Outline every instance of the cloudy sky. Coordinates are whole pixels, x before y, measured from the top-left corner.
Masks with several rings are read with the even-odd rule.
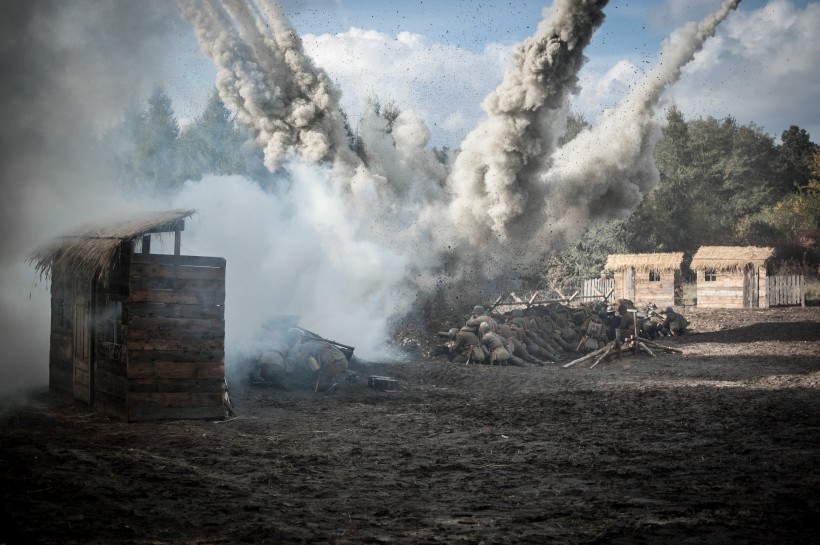
[[[344,93],[343,105],[354,121],[369,97],[395,102],[400,108],[417,110],[432,128],[434,145],[455,147],[481,116],[481,100],[499,83],[512,47],[533,33],[548,2],[533,0],[409,0],[399,3],[368,0],[294,0],[284,3],[285,12],[303,39],[305,48],[339,85]],[[816,142],[820,135],[820,78],[817,67],[820,56],[820,3],[791,0],[744,0],[684,73],[684,77],[667,95],[689,118],[734,116],[742,124],[754,122],[776,138],[793,123],[808,130]],[[614,1],[606,7],[607,18],[587,52],[588,62],[582,74],[580,94],[575,97],[575,108],[592,123],[604,108],[614,105],[640,75],[656,63],[663,40],[682,24],[699,19],[719,5],[718,0]],[[194,116],[204,101],[215,74],[209,62],[200,56],[195,41],[180,22],[176,54],[162,65],[180,117]]]

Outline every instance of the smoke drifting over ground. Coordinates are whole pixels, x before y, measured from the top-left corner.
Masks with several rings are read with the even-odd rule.
[[[35,245],[68,226],[124,209],[182,207],[200,209],[185,231],[184,253],[227,257],[226,342],[229,366],[241,347],[250,345],[261,324],[273,314],[300,314],[302,326],[356,347],[358,355],[373,355],[390,333],[391,319],[410,313],[417,296],[445,286],[468,297],[497,282],[512,281],[538,264],[548,248],[573,237],[591,220],[622,216],[637,205],[658,181],[651,155],[659,132],[651,117],[660,96],[736,2],[726,2],[719,12],[678,32],[664,50],[663,60],[619,107],[609,112],[599,125],[558,150],[571,94],[576,90],[585,47],[604,18],[605,0],[556,0],[532,37],[517,47],[503,82],[482,103],[487,116],[462,144],[454,163],[442,164],[428,147],[430,132],[418,114],[405,110],[393,121],[369,111],[360,122],[360,155],[349,150],[339,103],[341,92],[304,52],[300,40],[273,0],[179,0],[182,15],[192,24],[203,51],[217,66],[219,95],[251,131],[278,183],[268,192],[251,179],[217,176],[188,182],[171,202],[126,200],[105,181],[114,178],[95,158],[94,142],[76,137],[110,121],[110,112],[121,112],[132,97],[125,89],[150,89],[150,43],[167,45],[167,2],[90,2],[5,2],[2,9],[4,78],[0,84],[5,122],[0,143],[5,201],[2,225],[17,238],[4,238],[0,326],[9,339],[3,379],[23,376],[21,369],[32,369],[32,377],[45,381],[48,355],[48,291],[42,284],[32,292],[33,272],[22,264]],[[93,12],[99,17],[90,32],[82,14]],[[97,62],[87,63],[90,50]]]

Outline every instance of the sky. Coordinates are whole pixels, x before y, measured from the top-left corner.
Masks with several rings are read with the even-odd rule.
[[[283,9],[302,38],[307,51],[343,90],[342,104],[352,120],[358,119],[369,98],[395,102],[399,108],[416,110],[432,129],[432,145],[455,147],[482,116],[481,101],[501,80],[513,46],[532,34],[549,2],[529,0],[455,0],[387,2],[362,0],[284,1]],[[684,76],[666,95],[688,118],[733,116],[740,124],[754,123],[776,138],[792,124],[807,130],[816,142],[820,133],[820,83],[816,67],[820,57],[820,3],[791,0],[744,0],[685,71]],[[605,9],[606,19],[585,54],[589,59],[581,75],[581,91],[574,98],[574,109],[593,123],[604,109],[615,105],[642,73],[656,64],[662,43],[678,26],[699,19],[720,4],[715,0],[670,0],[664,1],[611,1]],[[163,64],[169,90],[182,120],[195,116],[205,101],[215,74],[210,63],[199,54],[196,42],[180,20],[177,36],[180,53]]]

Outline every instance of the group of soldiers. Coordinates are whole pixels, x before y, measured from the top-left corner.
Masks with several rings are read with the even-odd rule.
[[[614,306],[602,304],[583,304],[576,308],[558,304],[514,310],[503,315],[492,315],[481,306],[475,306],[469,318],[461,328],[452,328],[446,332],[439,332],[438,336],[449,340],[435,348],[433,355],[446,355],[450,361],[457,363],[476,363],[523,366],[544,365],[561,361],[571,352],[595,350],[616,339],[626,339],[633,335],[649,339],[665,336],[679,336],[686,333],[688,321],[669,306],[662,312],[651,302],[642,310],[636,309],[631,301],[621,300]]]
[[[283,388],[312,386],[315,391],[322,387],[330,385],[334,378],[347,370],[349,363],[348,357],[336,344],[309,333],[299,328],[291,328],[283,338],[269,342],[264,350],[257,356],[251,375],[251,380],[268,383]]]
[[[627,299],[616,302],[616,308],[610,305],[596,304],[593,308],[593,312],[581,326],[582,338],[579,348],[583,347],[590,350],[594,350],[611,341],[626,339],[634,335],[638,337],[653,340],[659,337],[680,336],[686,334],[689,323],[684,316],[674,311],[673,307],[667,307],[662,313],[654,303],[650,303],[642,310],[636,309],[633,303]]]
[[[573,314],[566,306],[558,306],[531,308],[524,310],[514,310],[507,315],[494,318],[481,306],[475,306],[470,317],[462,327],[439,333],[440,337],[449,338],[447,342],[436,349],[435,354],[446,354],[451,361],[458,363],[479,363],[522,366],[543,365],[560,361],[571,351],[578,337]]]

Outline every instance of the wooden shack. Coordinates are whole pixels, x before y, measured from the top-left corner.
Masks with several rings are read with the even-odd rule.
[[[174,210],[147,214],[111,225],[86,227],[54,240],[34,253],[30,259],[42,276],[51,277],[51,319],[49,381],[50,391],[66,393],[102,412],[129,421],[194,418],[224,419],[224,344],[225,258],[181,255],[181,237],[185,221],[195,210]],[[173,237],[173,255],[151,253],[151,241],[162,242],[164,237]]]
[[[766,263],[774,254],[773,248],[754,247],[702,246],[692,259],[691,268],[697,273],[697,306],[704,308],[747,308],[768,307],[767,288],[767,274]]]
[[[632,301],[638,306],[643,306],[651,302],[660,307],[670,306],[680,303],[681,273],[681,266],[683,259],[683,252],[674,253],[626,254],[612,254],[608,256],[605,269],[613,274],[614,280],[614,299],[628,299]]]

